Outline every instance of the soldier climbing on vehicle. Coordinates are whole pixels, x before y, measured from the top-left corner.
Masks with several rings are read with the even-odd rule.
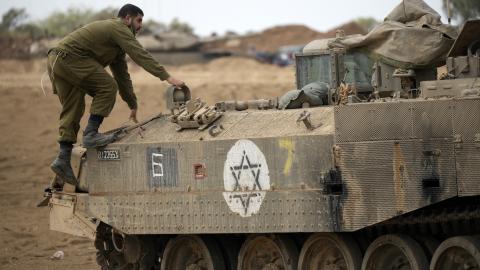
[[[48,70],[54,93],[58,95],[62,107],[59,124],[59,138],[60,150],[57,157],[50,166],[57,176],[51,188],[61,189],[64,181],[75,184],[76,180],[70,163],[72,148],[77,138],[77,134],[80,128],[79,122],[84,113],[85,107],[85,93],[93,97],[88,123],[83,133],[83,146],[87,148],[94,148],[104,146],[115,140],[115,134],[103,134],[98,132],[99,127],[103,121],[110,113],[114,106],[117,90],[122,98],[128,105],[131,110],[130,119],[136,121],[137,101],[128,70],[126,59],[126,53],[130,56],[132,60],[153,75],[177,87],[184,86],[184,82],[171,76],[141,45],[136,38],[136,33],[142,28],[143,11],[138,7],[127,3],[119,10],[117,18],[92,22],[66,36],[57,46],[48,51]],[[110,67],[113,77],[105,70],[106,65]]]

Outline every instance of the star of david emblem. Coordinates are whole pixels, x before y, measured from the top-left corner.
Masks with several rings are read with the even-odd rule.
[[[246,140],[238,140],[235,144],[228,152],[224,167],[224,179],[225,191],[223,195],[231,211],[238,213],[241,217],[249,217],[259,211],[267,190],[270,190],[270,183],[268,166],[265,157],[261,151],[252,141]]]
[[[243,154],[239,165],[237,166],[230,167],[231,172],[233,177],[235,181],[235,184],[234,191],[241,191],[240,183],[239,183],[242,172],[249,173],[251,173],[254,180],[251,190],[262,190],[262,188],[259,182],[259,177],[261,168],[261,164],[257,164],[251,163],[249,158],[245,151],[243,151]]]

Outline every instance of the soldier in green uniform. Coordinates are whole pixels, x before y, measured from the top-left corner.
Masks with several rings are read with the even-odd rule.
[[[118,11],[118,18],[98,21],[88,24],[68,35],[59,42],[58,46],[50,50],[48,54],[48,70],[54,91],[58,96],[62,106],[60,117],[58,141],[60,145],[59,154],[50,167],[61,180],[73,183],[77,182],[70,164],[71,153],[80,127],[79,123],[85,109],[85,94],[93,96],[88,123],[83,134],[83,147],[93,148],[109,144],[115,139],[113,134],[99,134],[98,129],[104,118],[108,116],[113,108],[116,99],[117,89],[121,97],[128,105],[131,110],[130,118],[136,122],[137,102],[130,77],[127,69],[126,54],[135,62],[156,77],[178,87],[183,86],[184,82],[173,77],[146,51],[136,39],[135,35],[142,28],[143,11],[136,6],[127,3]],[[110,67],[113,77],[105,70],[106,65]]]

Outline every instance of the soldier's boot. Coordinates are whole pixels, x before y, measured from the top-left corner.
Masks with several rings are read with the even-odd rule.
[[[98,132],[99,126],[103,121],[103,117],[98,115],[90,115],[87,126],[83,134],[83,146],[86,148],[95,148],[107,145],[115,141],[116,137],[115,133],[107,134],[103,134]]]
[[[56,174],[59,179],[56,178],[51,182],[52,188],[63,188],[64,181],[65,182],[75,185],[77,181],[74,173],[70,164],[73,145],[72,143],[62,142],[60,144],[60,149],[57,158],[51,163],[50,167],[52,171]]]

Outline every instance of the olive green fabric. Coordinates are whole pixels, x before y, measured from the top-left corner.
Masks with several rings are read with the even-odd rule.
[[[49,73],[54,91],[57,94],[62,105],[59,122],[59,142],[65,141],[76,142],[78,132],[80,127],[79,122],[84,113],[85,107],[85,93],[93,97],[90,113],[107,117],[113,108],[115,101],[117,90],[117,85],[114,79],[108,74],[104,68],[93,60],[85,59],[70,55],[65,55],[54,53],[50,53],[48,57]],[[76,71],[86,67],[90,68],[96,65],[96,69],[93,69],[88,76],[79,81]],[[51,68],[53,66],[53,73]]]
[[[75,31],[64,38],[58,45],[59,48],[79,56],[91,57],[104,66],[110,65],[119,59],[124,59],[125,54],[129,55],[132,60],[143,68],[148,72],[162,80],[166,80],[169,76],[164,67],[159,64],[142,46],[136,39],[131,29],[127,26],[119,19],[102,20],[91,23]],[[122,67],[121,63],[118,67]]]
[[[113,108],[115,101],[117,88],[121,97],[128,105],[130,109],[137,109],[137,100],[133,90],[132,82],[128,70],[126,60],[127,53],[135,62],[153,75],[163,80],[167,80],[170,76],[167,72],[141,45],[136,39],[133,31],[118,18],[93,22],[73,32],[60,41],[57,47],[51,50],[48,56],[48,68],[54,91],[58,96],[62,106],[60,117],[59,137],[58,141],[65,141],[76,142],[77,135],[80,127],[79,123],[85,109],[84,95],[88,94],[93,97],[90,113],[107,117]],[[110,67],[113,77],[105,70],[106,65]]]
[[[338,38],[328,41],[328,46],[333,48],[337,47],[344,48],[348,50],[356,49],[370,53],[372,57],[394,66],[402,68],[422,68],[442,65],[445,63],[447,54],[457,36],[457,31],[453,26],[442,24],[439,14],[430,7],[422,0],[403,0],[385,19],[385,20],[374,28],[365,36],[360,35]]]

